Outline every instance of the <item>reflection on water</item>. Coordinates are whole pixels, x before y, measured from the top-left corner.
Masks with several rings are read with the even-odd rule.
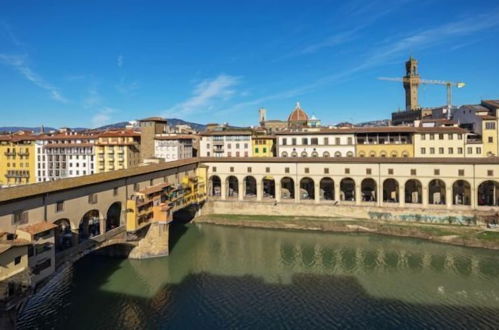
[[[19,321],[20,328],[44,327],[67,328],[134,328],[183,327],[223,328],[244,327],[254,328],[285,327],[338,327],[399,328],[401,323],[408,327],[438,327],[454,325],[458,327],[497,326],[499,321],[499,257],[496,252],[443,245],[416,240],[367,235],[302,232],[237,228],[208,225],[189,225],[173,229],[182,234],[169,257],[141,261],[89,256],[64,271],[30,301]]]

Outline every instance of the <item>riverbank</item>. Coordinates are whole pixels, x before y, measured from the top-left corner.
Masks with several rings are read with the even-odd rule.
[[[306,230],[328,232],[359,233],[369,233],[393,236],[416,238],[454,245],[499,250],[499,231],[486,230],[482,227],[474,226],[432,224],[407,222],[335,218],[292,216],[221,214],[200,215],[193,220],[197,223],[205,223],[221,225],[273,229]]]

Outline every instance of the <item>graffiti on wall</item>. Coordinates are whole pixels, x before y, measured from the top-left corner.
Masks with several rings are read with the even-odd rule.
[[[453,216],[441,216],[418,214],[402,214],[398,215],[387,212],[368,212],[369,218],[373,220],[397,220],[411,222],[422,222],[429,223],[446,224],[469,225],[474,225],[478,222],[475,216],[465,216],[461,215]]]

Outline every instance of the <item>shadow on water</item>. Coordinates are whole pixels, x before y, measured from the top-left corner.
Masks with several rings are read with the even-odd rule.
[[[38,313],[30,315],[29,311],[19,322],[19,329],[34,328],[109,329],[122,328],[198,328],[209,329],[232,328],[345,328],[391,329],[408,328],[451,328],[456,329],[479,328],[495,328],[499,321],[499,309],[415,304],[392,299],[377,298],[369,295],[353,276],[295,274],[290,284],[270,284],[252,276],[224,276],[201,273],[188,275],[181,283],[165,285],[151,300],[99,290],[100,286],[106,281],[105,274],[99,274],[99,279],[92,275],[92,281],[81,281],[77,274],[72,282],[79,283],[71,291],[71,303],[67,303],[57,315]],[[115,263],[106,270],[108,277],[119,264]],[[89,266],[90,259],[79,263],[76,268]]]
[[[174,249],[181,237],[186,233],[188,229],[187,225],[193,220],[197,211],[196,206],[190,206],[177,211],[173,215],[173,220],[170,226],[169,238],[169,242],[170,252]]]

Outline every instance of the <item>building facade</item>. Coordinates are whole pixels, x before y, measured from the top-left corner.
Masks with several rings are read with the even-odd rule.
[[[130,168],[140,165],[141,159],[141,155],[140,151],[141,145],[141,133],[131,130],[121,130],[119,131],[108,131],[100,134],[95,145],[96,161],[96,173],[100,173],[105,172]]]
[[[353,132],[348,129],[315,129],[313,130],[289,130],[276,133],[277,149],[276,153],[278,157],[355,157],[355,136]]]
[[[154,140],[154,157],[163,159],[165,161],[171,161],[189,158],[193,157],[193,135],[167,135],[165,136],[157,135]]]
[[[252,151],[253,157],[274,157],[275,155],[275,137],[273,136],[252,136]]]
[[[0,186],[8,186],[32,183],[36,183],[35,164],[35,137],[29,133],[19,132],[19,133],[8,135],[0,135]]]
[[[208,131],[200,134],[200,157],[252,157],[252,145],[251,138],[252,132],[249,130],[227,130],[223,131]]]

